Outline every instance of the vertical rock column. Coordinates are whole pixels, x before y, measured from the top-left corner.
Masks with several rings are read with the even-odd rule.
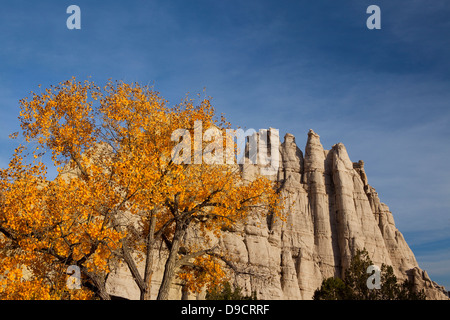
[[[364,245],[361,241],[363,235],[359,232],[361,229],[357,217],[353,195],[353,178],[351,173],[353,170],[353,164],[350,160],[344,145],[341,142],[332,147],[332,176],[335,189],[336,219],[338,238],[341,260],[341,265],[344,270],[350,265],[351,258],[355,253],[357,249],[363,249]]]
[[[325,152],[321,143],[319,135],[311,129],[308,134],[308,138],[305,150],[304,169],[304,181],[308,189],[309,201],[314,230],[314,243],[316,258],[320,266],[320,269],[324,278],[334,276],[336,262],[335,262],[332,238],[332,232],[331,228],[327,190],[325,184]]]
[[[308,279],[314,278],[314,273],[309,274],[314,266],[312,259],[305,261],[303,265],[300,265],[300,247],[304,250],[312,253],[312,249],[305,247],[304,243],[309,241],[312,227],[311,222],[308,216],[308,200],[306,191],[301,183],[303,168],[303,154],[296,144],[294,135],[286,134],[283,143],[280,148],[282,162],[280,168],[278,180],[282,183],[282,194],[285,199],[285,211],[287,220],[286,223],[276,220],[272,227],[273,236],[280,235],[280,241],[276,243],[280,246],[282,259],[281,260],[281,284],[285,300],[294,297],[301,299],[305,288],[309,288]],[[299,275],[301,271],[303,276],[300,281]]]

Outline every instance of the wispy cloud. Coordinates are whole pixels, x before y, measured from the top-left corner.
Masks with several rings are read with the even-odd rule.
[[[447,238],[442,240],[437,243],[432,243],[419,246],[413,246],[416,258],[419,262],[421,268],[427,271],[431,279],[439,284],[444,286],[448,291],[450,288],[450,250],[448,250],[450,243],[450,239],[447,234]]]

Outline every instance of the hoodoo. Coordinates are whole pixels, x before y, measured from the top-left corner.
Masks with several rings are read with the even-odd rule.
[[[279,148],[279,161],[278,172],[268,177],[272,180],[280,182],[285,201],[286,221],[259,218],[256,214],[244,224],[222,232],[217,242],[229,256],[235,267],[229,270],[232,281],[248,293],[256,292],[258,299],[311,299],[315,290],[320,286],[323,279],[333,276],[341,276],[357,250],[365,248],[376,265],[386,264],[392,265],[398,280],[410,279],[417,289],[424,289],[428,299],[447,299],[445,289],[431,280],[425,271],[421,270],[412,251],[395,225],[393,216],[387,205],[381,202],[376,190],[368,184],[363,161],[352,162],[343,143],[335,144],[329,151],[323,148],[318,134],[310,129],[304,153],[298,148],[293,134],[287,134]],[[126,266],[119,266],[108,278],[107,288],[111,294],[131,299],[139,299],[139,291]],[[173,282],[170,299],[201,299],[204,295],[194,296],[185,292],[179,283]],[[156,296],[164,265],[159,259],[160,255],[155,253],[155,271],[153,279],[155,290],[152,294]],[[261,172],[262,166],[245,163],[241,167],[245,179],[251,179]]]

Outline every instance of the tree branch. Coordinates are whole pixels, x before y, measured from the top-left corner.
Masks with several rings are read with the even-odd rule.
[[[140,274],[138,270],[134,260],[132,257],[128,247],[124,241],[120,241],[122,242],[122,255],[133,277],[141,292],[144,291],[146,286],[144,280]]]

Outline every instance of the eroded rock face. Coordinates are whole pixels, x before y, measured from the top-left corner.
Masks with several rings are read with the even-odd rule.
[[[282,192],[285,197],[285,209],[287,217],[285,222],[275,219],[262,219],[255,215],[244,224],[223,232],[219,242],[221,246],[233,260],[238,272],[231,272],[233,281],[248,293],[256,291],[258,299],[311,299],[315,290],[319,287],[323,279],[333,276],[341,276],[357,250],[365,248],[375,265],[387,264],[393,266],[395,274],[400,280],[409,278],[417,288],[424,289],[428,298],[435,299],[447,299],[444,288],[431,281],[425,271],[420,270],[414,255],[400,232],[396,228],[392,214],[387,206],[381,202],[374,188],[369,185],[362,161],[353,163],[349,158],[345,146],[339,142],[329,150],[324,150],[318,134],[310,129],[304,153],[298,148],[293,135],[287,134],[279,149],[279,171],[269,178],[282,183]],[[108,279],[108,286],[114,295],[135,299],[140,296],[126,267],[117,269]],[[183,293],[181,286],[174,283],[171,299],[188,298],[186,299],[204,298],[204,295],[194,296]],[[257,165],[245,164],[243,168],[244,179],[251,179],[261,171]],[[163,265],[156,268],[154,283],[157,288],[163,271]]]

